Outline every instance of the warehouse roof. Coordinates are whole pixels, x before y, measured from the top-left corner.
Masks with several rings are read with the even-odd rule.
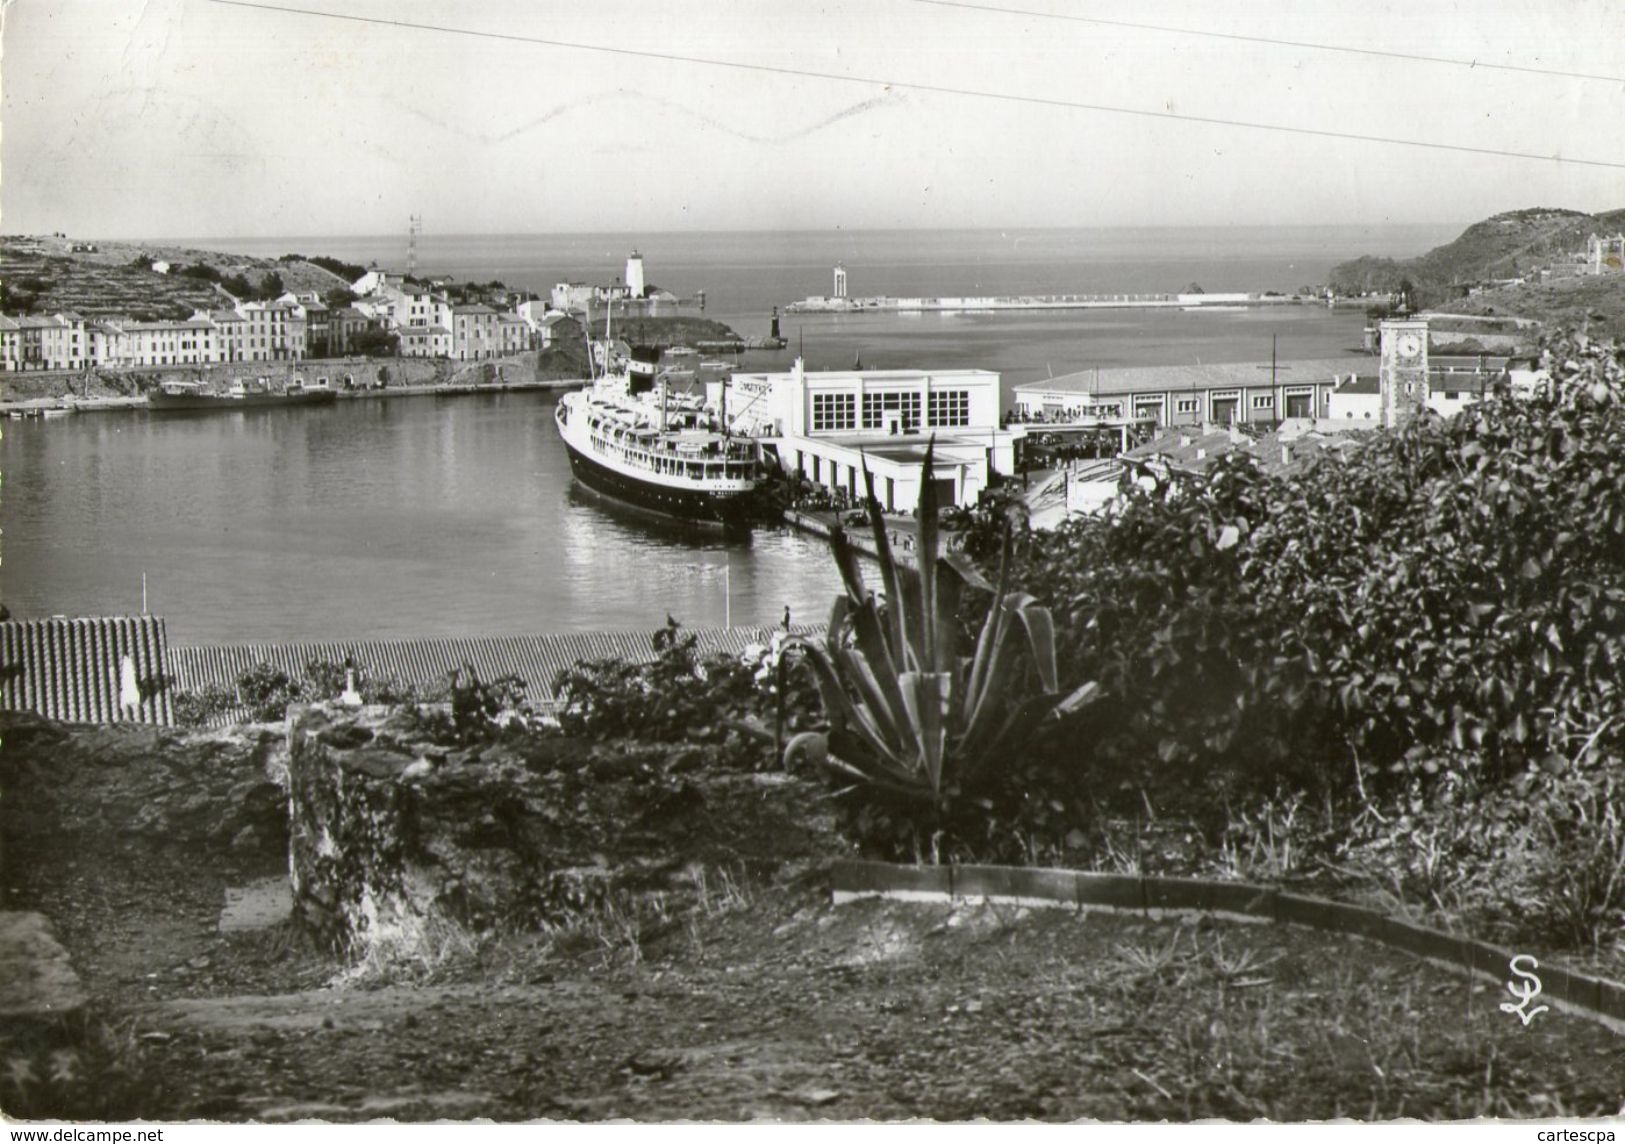
[[[1269,387],[1272,365],[1269,361],[1093,369],[1014,386],[1014,393],[1047,393],[1121,396],[1138,393]],[[1375,358],[1350,356],[1343,358],[1280,361],[1273,366],[1277,385],[1324,384],[1376,369]]]

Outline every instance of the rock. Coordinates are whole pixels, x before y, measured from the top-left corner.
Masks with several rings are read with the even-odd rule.
[[[318,740],[329,746],[341,749],[349,749],[361,746],[373,740],[376,735],[372,729],[353,723],[345,723],[326,728],[318,734]]]
[[[33,911],[0,911],[0,1024],[48,1023],[79,1012],[87,1002],[86,994],[65,950],[57,940],[48,920],[44,915]]]

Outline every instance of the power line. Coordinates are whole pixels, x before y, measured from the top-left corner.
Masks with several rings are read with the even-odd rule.
[[[242,0],[208,0],[218,5],[343,21],[672,62],[797,77],[1043,106],[1352,141],[1624,170],[1625,162],[1614,162],[1337,131],[1125,107],[1059,99],[835,73],[610,46],[377,17],[327,12]]]
[[[1507,64],[1340,45],[1288,40],[1262,36],[1169,26],[1078,15],[1010,8],[966,2],[962,0],[910,0],[914,3],[1011,15],[1016,15],[1175,34],[1379,57],[1480,69],[1488,69],[1612,83],[1625,83],[1625,77],[1574,72],[1523,65]]]

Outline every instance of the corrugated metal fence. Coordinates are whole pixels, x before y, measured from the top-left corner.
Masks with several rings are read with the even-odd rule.
[[[167,670],[164,620],[154,616],[17,620],[0,622],[0,709],[31,711],[55,720],[92,723],[135,722],[169,725],[172,721],[169,689],[165,686]]]

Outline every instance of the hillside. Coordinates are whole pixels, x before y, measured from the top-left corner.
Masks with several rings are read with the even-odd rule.
[[[1596,336],[1625,340],[1625,274],[1608,277],[1569,278],[1507,288],[1449,301],[1448,310],[1456,314],[1530,318],[1549,328],[1571,328]],[[1448,323],[1440,323],[1439,328],[1447,328]]]
[[[209,277],[192,277],[180,272],[187,268],[206,267],[220,277],[241,276],[251,288],[263,289],[274,272],[286,290],[326,292],[349,284],[333,273],[304,259],[280,261],[152,243],[98,242],[94,251],[74,250],[75,240],[56,236],[0,236],[0,264],[4,269],[4,309],[6,313],[74,311],[86,317],[120,315],[146,319],[186,317],[199,307],[219,307],[227,301]],[[167,275],[150,269],[155,260],[170,263]]]
[[[1451,242],[1412,259],[1362,257],[1334,266],[1330,285],[1341,295],[1396,291],[1405,278],[1413,284],[1418,305],[1437,306],[1463,295],[1465,284],[1516,277],[1546,265],[1563,255],[1583,248],[1590,233],[1615,233],[1625,228],[1625,208],[1594,215],[1562,209],[1534,208],[1500,214],[1471,225]]]

